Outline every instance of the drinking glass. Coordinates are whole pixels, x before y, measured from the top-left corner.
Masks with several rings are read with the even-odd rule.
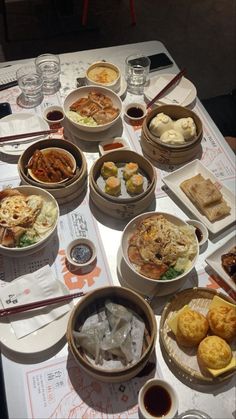
[[[136,55],[131,55],[126,58],[125,63],[125,74],[127,83],[128,91],[135,94],[143,94],[144,88],[149,78],[150,64],[150,60],[148,57],[141,54],[134,54]]]
[[[59,56],[48,53],[46,53],[39,56],[35,59],[35,63],[37,72],[42,76],[43,80],[43,93],[46,95],[54,94],[55,93],[59,90],[60,86],[60,75],[61,69],[60,64],[60,60]]]
[[[41,103],[43,99],[43,95],[42,90],[43,80],[41,76],[37,73],[34,65],[24,65],[17,70],[16,74],[16,78],[19,86],[22,92],[17,99],[17,104],[24,108],[32,108],[37,106]]]

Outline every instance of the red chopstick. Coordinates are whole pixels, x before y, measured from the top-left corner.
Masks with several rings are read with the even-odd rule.
[[[153,99],[151,101],[147,103],[146,107],[147,109],[153,105],[157,100],[158,99],[162,96],[163,96],[166,91],[171,87],[183,76],[186,71],[186,69],[183,69],[172,79],[170,81]]]
[[[28,138],[43,135],[47,135],[53,133],[55,133],[59,130],[57,129],[49,129],[51,130],[46,130],[42,131],[32,132],[19,134],[15,134],[13,135],[0,137],[0,142],[9,141],[14,140]]]
[[[75,298],[77,298],[85,295],[86,294],[82,292],[78,292],[73,294],[68,294],[44,300],[38,301],[33,302],[3,309],[0,310],[0,318],[3,317],[31,310],[37,308],[59,303],[60,302],[66,302]]]

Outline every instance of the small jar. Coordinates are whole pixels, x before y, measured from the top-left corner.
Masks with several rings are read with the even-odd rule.
[[[54,106],[50,106],[45,109],[43,114],[44,120],[48,123],[50,128],[55,129],[60,129],[62,126],[62,122],[64,119],[65,115],[63,110],[62,107],[52,105]]]
[[[86,274],[92,271],[96,265],[96,259],[97,255],[95,246],[91,240],[84,238],[80,238],[74,240],[70,242],[66,249],[66,257],[69,264],[69,270],[77,274],[82,275]]]
[[[189,410],[182,413],[177,416],[177,419],[211,419],[211,417],[209,415],[202,411],[194,409],[190,410]]]

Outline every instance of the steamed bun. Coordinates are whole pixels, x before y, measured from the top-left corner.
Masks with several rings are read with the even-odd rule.
[[[186,117],[188,118],[181,118],[175,121],[174,124],[174,129],[182,134],[185,140],[192,140],[196,135],[196,126],[192,118],[190,117]]]
[[[183,136],[180,132],[173,129],[169,129],[164,132],[163,133],[160,137],[160,141],[167,144],[184,144],[185,142],[185,140]]]
[[[169,130],[173,128],[174,124],[173,120],[170,117],[163,113],[159,113],[152,119],[149,126],[150,132],[154,135],[159,137],[167,130]]]

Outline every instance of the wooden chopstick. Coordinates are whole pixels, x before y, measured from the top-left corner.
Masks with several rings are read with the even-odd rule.
[[[12,307],[6,308],[0,310],[0,318],[11,315],[16,314],[38,308],[50,305],[59,303],[60,302],[66,302],[75,298],[77,298],[85,295],[86,294],[82,292],[78,292],[73,294],[68,294],[44,300],[37,301]]]
[[[153,105],[156,101],[158,99],[162,96],[163,96],[166,91],[171,87],[183,76],[186,71],[186,69],[182,69],[177,75],[173,77],[167,85],[154,97],[151,101],[147,103],[146,107],[147,109]]]
[[[31,132],[19,134],[15,134],[13,135],[0,137],[0,142],[15,140],[20,139],[33,137],[41,135],[46,135],[50,134],[55,133],[59,130],[57,129],[49,129],[51,130],[47,130],[41,131]]]

